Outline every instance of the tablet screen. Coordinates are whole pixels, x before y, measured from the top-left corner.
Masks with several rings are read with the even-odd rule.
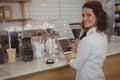
[[[60,38],[62,39],[58,39],[59,42],[62,49],[64,53],[64,54],[72,52],[71,51],[71,49],[67,47],[70,43],[68,39],[64,38]]]

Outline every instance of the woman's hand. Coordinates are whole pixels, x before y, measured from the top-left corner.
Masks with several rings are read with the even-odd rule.
[[[71,48],[72,51],[76,53],[77,53],[77,48],[75,44],[74,43],[70,43],[70,45],[66,47]]]
[[[72,58],[70,54],[65,54],[66,59],[67,59],[69,62]]]

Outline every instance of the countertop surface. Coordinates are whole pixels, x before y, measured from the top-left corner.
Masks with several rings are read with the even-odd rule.
[[[52,56],[55,62],[54,64],[46,64],[46,60],[43,58],[39,59],[35,59],[32,61],[28,62],[24,62],[20,60],[16,62],[12,63],[5,63],[0,65],[0,80],[3,80],[8,78],[20,76],[32,73],[41,71],[54,68],[66,65],[68,65],[68,63],[64,56],[65,55],[59,54],[61,55],[54,55]],[[120,53],[120,44],[119,40],[120,42],[120,37],[118,37],[112,36],[112,37],[109,43],[108,49],[107,56],[115,54]]]
[[[12,63],[5,63],[1,65],[0,66],[0,80],[1,80],[13,77],[24,75],[32,73],[41,71],[54,68],[62,66],[67,65],[68,62],[67,61],[63,55],[55,55],[53,56],[54,62],[54,64],[46,64],[46,60],[44,58],[38,59],[34,59],[34,60],[29,62],[19,61]]]
[[[107,55],[111,55],[115,54],[120,53],[120,36],[111,36],[111,38],[109,42],[108,47]]]

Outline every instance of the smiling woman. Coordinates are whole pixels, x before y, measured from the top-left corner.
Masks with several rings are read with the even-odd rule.
[[[108,25],[108,16],[106,12],[104,10],[101,3],[97,3],[97,2],[92,1],[90,2],[95,2],[90,4],[86,4],[83,6],[83,10],[82,17],[83,15],[82,20],[84,25],[83,25],[85,27],[83,28],[88,27],[86,26],[85,25],[87,24],[91,24],[89,25],[88,26],[90,27],[97,26],[97,30],[101,31],[105,31],[107,29]],[[99,8],[98,6],[99,4]]]
[[[84,30],[83,35],[80,36],[82,37],[78,44],[78,47],[76,47],[72,42],[69,46],[77,55],[75,59],[70,56],[72,55],[68,54],[65,55],[68,61],[69,61],[69,65],[74,68],[77,72],[76,80],[105,80],[104,75],[102,69],[102,67],[106,57],[108,42],[107,37],[105,33],[106,29],[107,31],[108,24],[107,19],[108,21],[108,17],[101,4],[99,1],[90,1],[85,3],[82,8],[82,26]]]
[[[94,14],[92,9],[88,8],[85,7],[82,12],[83,12],[82,15],[82,20],[84,24],[84,28],[89,28],[96,25],[97,21],[97,19],[95,15],[96,14]]]

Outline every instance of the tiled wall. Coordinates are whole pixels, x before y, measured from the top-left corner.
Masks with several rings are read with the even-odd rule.
[[[88,0],[31,0],[31,2],[29,2],[25,3],[25,7],[26,17],[30,17],[34,20],[26,22],[32,24],[33,27],[39,25],[39,24],[43,24],[45,22],[49,22],[53,24],[55,24],[56,30],[59,31],[62,36],[74,37],[71,35],[69,34],[71,34],[69,25],[67,25],[70,23],[77,22],[81,22],[81,13],[82,5]],[[20,4],[18,3],[0,3],[0,5],[4,5],[9,4],[7,5],[12,5],[12,13],[14,18],[18,18],[21,17],[20,6]],[[20,22],[0,22],[0,27],[1,29],[4,28],[11,26],[22,26],[22,23]],[[66,25],[66,20],[67,22],[68,23],[66,26],[63,26],[64,22]]]

